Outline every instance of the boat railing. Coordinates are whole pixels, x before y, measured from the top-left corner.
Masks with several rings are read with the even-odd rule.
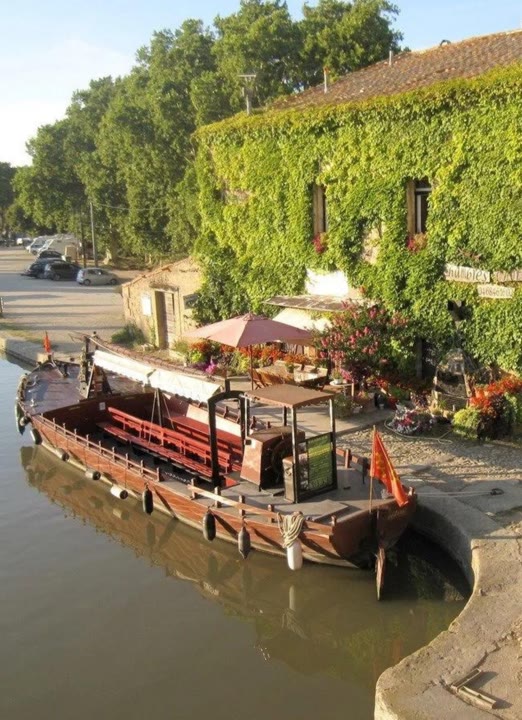
[[[281,513],[274,510],[274,504],[268,504],[266,508],[255,506],[245,501],[245,496],[241,494],[235,499],[222,495],[220,487],[217,487],[212,491],[199,487],[192,481],[190,487],[191,498],[195,500],[200,497],[214,500],[214,506],[212,510],[219,510],[222,505],[233,508],[234,506],[238,511],[241,518],[247,515],[256,515],[266,518],[271,523],[277,523]],[[304,529],[326,532],[328,527],[323,524],[309,519],[305,519]]]
[[[143,461],[137,462],[130,459],[128,454],[123,455],[117,454],[114,448],[110,449],[104,447],[100,441],[95,441],[91,440],[89,434],[82,436],[75,430],[71,431],[64,426],[59,424],[55,421],[41,416],[41,422],[45,425],[49,426],[55,433],[60,434],[65,438],[65,447],[59,449],[67,452],[71,451],[67,440],[72,440],[78,445],[82,445],[88,448],[95,449],[99,457],[107,460],[123,469],[137,471],[146,482],[160,482],[160,469],[152,470],[146,467]]]
[[[113,449],[106,449],[100,441],[92,441],[88,434],[82,436],[75,430],[70,430],[53,420],[43,417],[39,417],[42,424],[46,425],[55,433],[64,437],[66,445],[59,450],[70,452],[69,440],[78,445],[94,449],[100,459],[105,459],[123,469],[138,471],[144,482],[161,483],[161,472],[159,467],[154,471],[144,466],[143,460],[138,463],[130,459],[128,455],[121,456]],[[263,517],[271,523],[278,523],[280,512],[276,511],[273,504],[268,504],[266,508],[255,506],[246,502],[244,495],[239,494],[237,499],[222,496],[220,487],[217,487],[212,491],[196,486],[194,478],[190,485],[190,496],[194,501],[199,497],[214,500],[214,509],[218,511],[223,505],[237,509],[241,517],[245,517],[246,515]],[[304,530],[319,531],[329,535],[329,527],[323,523],[317,522],[307,518],[304,524]],[[335,526],[336,518],[332,516],[331,526]],[[296,511],[294,506],[291,511]],[[96,469],[101,471],[101,467]]]

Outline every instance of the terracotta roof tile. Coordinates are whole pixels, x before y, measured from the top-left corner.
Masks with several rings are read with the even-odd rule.
[[[395,56],[390,66],[388,59],[349,74],[331,84],[326,94],[322,84],[298,94],[286,97],[272,103],[268,109],[304,109],[316,106],[339,104],[398,94],[422,87],[427,87],[442,80],[476,77],[498,67],[508,66],[522,61],[522,30],[518,30],[473,38],[456,43],[447,43],[424,51],[404,52]]]

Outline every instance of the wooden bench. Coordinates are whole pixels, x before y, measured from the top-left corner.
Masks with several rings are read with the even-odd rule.
[[[208,433],[198,437],[175,428],[159,426],[151,422],[137,418],[117,408],[109,406],[107,410],[112,422],[98,424],[103,430],[123,439],[139,444],[160,454],[160,450],[174,451],[177,459],[183,461],[189,456],[195,456],[202,466],[211,467],[211,451],[209,443]],[[237,458],[233,460],[230,448],[221,446],[218,442],[218,465],[224,473],[239,469]]]
[[[211,468],[173,449],[167,448],[125,431],[112,423],[108,422],[101,422],[97,424],[103,431],[141,449],[147,450],[150,454],[170,461],[207,477],[211,477]]]
[[[202,441],[208,444],[210,442],[208,426],[200,421],[183,415],[170,416],[170,423],[173,429],[197,440]],[[233,468],[235,470],[240,470],[242,463],[242,443],[241,438],[218,428],[216,431],[218,451],[222,451],[231,455]]]

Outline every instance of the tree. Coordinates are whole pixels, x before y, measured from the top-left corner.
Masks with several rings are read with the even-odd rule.
[[[320,84],[323,76],[323,68],[327,67],[334,78],[381,60],[388,56],[389,50],[399,51],[402,34],[391,28],[391,21],[398,13],[397,7],[386,0],[356,0],[352,3],[339,0],[320,0],[316,7],[311,7],[306,3],[303,8],[304,19],[299,24],[301,36],[301,79],[304,87]]]
[[[299,34],[297,26],[290,17],[286,3],[279,0],[241,0],[239,11],[225,18],[218,16],[214,22],[217,32],[217,37],[214,48],[219,74],[224,78],[230,94],[231,108],[236,112],[243,108],[241,74],[255,73],[255,95],[258,104],[262,105],[277,96],[293,92],[297,85],[298,73]]]
[[[78,207],[85,202],[84,188],[77,174],[75,166],[75,155],[68,143],[69,121],[65,119],[52,124],[40,127],[36,136],[28,144],[28,149],[33,165],[20,168],[16,174],[14,184],[18,202],[25,213],[37,224],[61,231],[69,229]]]
[[[0,234],[8,233],[9,229],[9,225],[7,215],[7,211],[9,207],[13,202],[14,198],[13,181],[16,171],[9,163],[0,162]]]

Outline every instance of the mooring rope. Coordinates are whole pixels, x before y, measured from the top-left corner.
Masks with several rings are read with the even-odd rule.
[[[290,547],[298,538],[301,532],[305,519],[303,514],[299,511],[296,511],[290,515],[283,515],[278,512],[278,524],[283,540],[283,547],[286,548]]]

